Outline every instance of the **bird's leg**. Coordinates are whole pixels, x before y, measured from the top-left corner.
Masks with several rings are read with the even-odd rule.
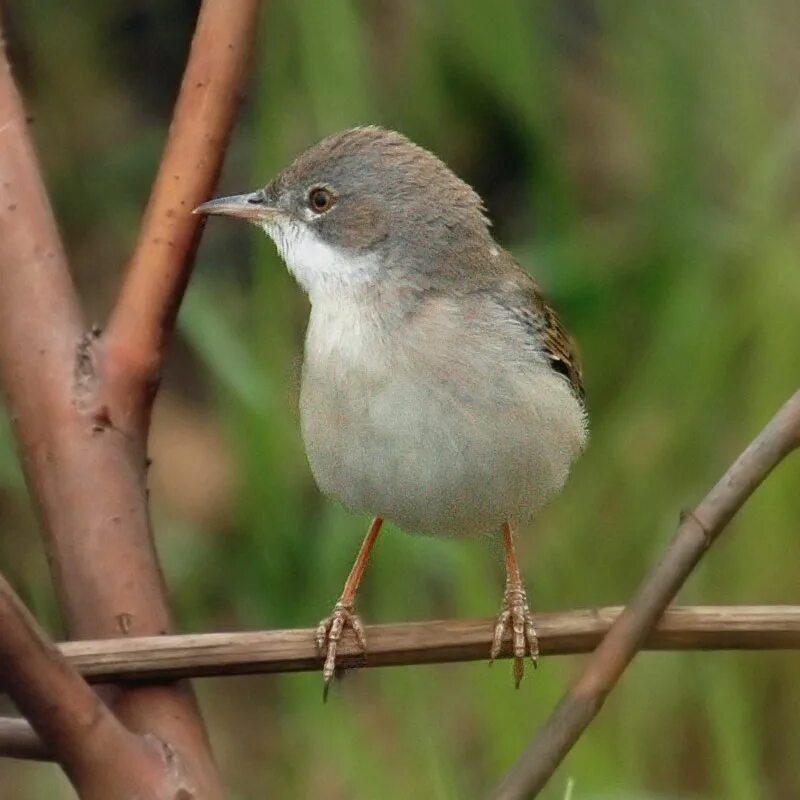
[[[502,532],[505,552],[506,580],[502,609],[496,622],[490,656],[492,661],[499,655],[504,634],[510,629],[512,636],[512,647],[514,658],[513,674],[516,688],[520,685],[524,672],[524,657],[529,653],[535,667],[537,664],[539,652],[537,635],[529,608],[526,593],[523,586],[513,540],[513,530],[507,522],[502,528]]]
[[[316,634],[316,642],[318,650],[325,660],[323,668],[324,696],[327,696],[328,687],[336,669],[336,654],[343,630],[347,626],[351,627],[362,650],[366,650],[366,638],[364,628],[359,617],[353,611],[355,596],[368,562],[369,556],[382,526],[383,519],[377,516],[372,522],[344,586],[342,593],[331,614],[320,622]]]

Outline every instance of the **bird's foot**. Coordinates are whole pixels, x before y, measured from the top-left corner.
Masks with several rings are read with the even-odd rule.
[[[318,651],[324,659],[323,672],[323,699],[327,699],[328,690],[336,669],[336,656],[343,632],[346,627],[352,628],[361,651],[366,651],[366,637],[364,627],[358,615],[353,612],[352,607],[339,602],[335,605],[331,614],[320,622],[317,628],[315,639]]]
[[[537,667],[539,652],[538,639],[529,607],[525,590],[521,587],[513,588],[507,587],[504,596],[502,609],[496,621],[490,655],[492,663],[500,653],[505,633],[510,631],[512,640],[512,650],[514,658],[513,672],[515,688],[519,688],[524,672],[524,658],[529,654],[534,666]]]

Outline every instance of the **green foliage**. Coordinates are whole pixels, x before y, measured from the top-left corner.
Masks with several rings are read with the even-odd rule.
[[[533,525],[523,542],[524,572],[537,609],[554,609],[623,603],[669,539],[682,507],[693,505],[794,388],[800,373],[797,185],[800,118],[796,89],[800,8],[780,2],[561,3],[399,2],[368,4],[340,1],[323,3],[268,3],[248,112],[238,130],[222,191],[255,189],[305,147],[337,129],[366,122],[396,127],[440,155],[483,193],[501,239],[537,277],[581,343],[592,419],[592,441],[563,494]],[[159,541],[184,628],[302,626],[314,624],[335,601],[367,523],[318,495],[308,473],[298,429],[296,398],[306,303],[268,244],[255,230],[210,224],[179,326],[194,355],[183,362],[208,377],[213,413],[221,419],[237,464],[238,485],[224,531],[203,530],[172,512],[159,515]],[[318,674],[209,682],[199,686],[222,768],[236,798],[274,797],[465,798],[484,796],[553,706],[581,661],[550,658],[514,692],[508,665],[471,664],[368,671],[348,676],[323,707]],[[643,654],[544,793],[549,798],[590,798],[800,796],[793,758],[800,747],[800,686],[791,654]],[[502,592],[498,543],[408,537],[390,527],[379,543],[358,604],[367,622],[495,614]],[[770,478],[695,574],[679,600],[709,603],[798,602],[800,465],[795,459]],[[45,52],[31,44],[31,60],[50,81],[44,110],[70,85],[75,108],[114,101],[139,121],[142,135],[132,153],[111,137],[97,166],[83,164],[85,193],[107,181],[102,169],[115,164],[120,176],[148,174],[157,157],[159,117],[133,114],[134,98],[92,27],[75,22],[81,67],[60,83]],[[129,226],[141,178],[115,184],[107,213],[112,231]],[[71,150],[52,153],[38,136],[55,176],[70,175]],[[3,490],[18,483],[1,433],[0,478]],[[105,234],[102,222],[90,233],[73,218],[70,238],[80,243]],[[109,13],[100,2],[86,4],[102,22]],[[68,208],[63,182],[58,181],[57,205]],[[64,121],[67,135],[93,135]]]

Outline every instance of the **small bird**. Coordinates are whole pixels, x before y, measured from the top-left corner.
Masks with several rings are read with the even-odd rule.
[[[254,192],[211,200],[194,211],[242,218],[259,226],[271,237],[288,268],[311,300],[300,395],[301,427],[310,466],[320,489],[353,510],[375,515],[337,604],[316,630],[326,692],[336,668],[337,650],[344,628],[350,626],[364,652],[367,646],[364,628],[354,609],[356,593],[384,519],[408,531],[463,536],[500,532],[505,550],[506,581],[502,607],[494,628],[490,660],[499,656],[504,636],[510,634],[517,688],[523,675],[526,654],[537,664],[538,641],[515,551],[515,534],[537,509],[562,489],[574,461],[586,445],[588,427],[580,365],[573,341],[531,277],[493,239],[482,199],[438,158],[397,132],[370,126],[341,131],[307,150],[265,187]]]

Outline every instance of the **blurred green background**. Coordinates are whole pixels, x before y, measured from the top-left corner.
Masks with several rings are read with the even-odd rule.
[[[256,189],[304,147],[343,127],[372,122],[398,129],[441,156],[485,197],[499,239],[534,273],[582,345],[592,425],[592,441],[563,494],[536,520],[521,544],[526,579],[538,610],[623,603],[669,539],[681,508],[692,505],[797,386],[800,373],[800,79],[800,4],[735,0],[651,2],[468,2],[462,1],[267,2],[250,90],[227,160],[220,192]],[[257,231],[218,221],[207,227],[154,419],[152,489],[158,541],[181,631],[310,626],[330,610],[367,524],[318,494],[307,467],[297,424],[298,370],[308,303]],[[581,658],[548,658],[514,693],[507,662],[490,670],[482,663],[367,671],[351,674],[322,706],[318,674],[204,680],[196,685],[231,798],[478,798],[508,768],[581,665]],[[195,1],[3,0],[8,42],[62,228],[91,317],[103,320],[132,244],[158,159],[197,11]],[[800,664],[796,653],[642,654],[542,796],[551,798],[613,798],[794,798],[800,796]],[[391,528],[378,545],[358,603],[366,622],[493,615],[500,603],[503,575],[498,543],[411,538]],[[679,600],[706,603],[800,603],[800,461],[795,457],[770,478],[690,580]],[[41,549],[7,430],[0,429],[0,567],[56,636],[60,626]],[[0,799],[71,797],[57,768],[4,761],[0,766]]]

